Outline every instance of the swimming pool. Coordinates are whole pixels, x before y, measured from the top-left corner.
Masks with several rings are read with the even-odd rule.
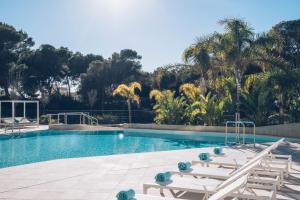
[[[183,131],[140,130],[134,129],[110,131],[56,131],[52,130],[31,132],[20,136],[0,136],[0,168],[25,164],[56,159],[108,155],[145,152],[197,148],[213,146],[220,146],[224,145],[224,135],[216,133],[202,133]],[[257,143],[272,142],[276,141],[280,138],[275,137],[259,136],[256,138]],[[249,134],[245,140],[250,143],[254,140]],[[235,135],[232,134],[228,136],[233,139]]]

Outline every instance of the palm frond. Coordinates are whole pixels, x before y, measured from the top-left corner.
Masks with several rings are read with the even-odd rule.
[[[130,91],[133,95],[135,93],[135,89],[138,89],[140,92],[142,89],[141,84],[137,82],[132,82],[131,84],[130,82],[129,89],[130,87]]]
[[[156,89],[153,90],[152,89],[149,95],[149,98],[152,99],[154,98],[157,102],[158,101],[162,98],[163,95],[161,91]]]
[[[130,91],[128,86],[124,84],[120,84],[113,92],[113,96],[118,95],[122,96],[123,97],[129,97],[129,95]]]

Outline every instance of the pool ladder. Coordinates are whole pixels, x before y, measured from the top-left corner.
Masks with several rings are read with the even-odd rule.
[[[241,144],[245,145],[246,144],[245,135],[246,129],[246,125],[254,126],[253,127],[253,143],[255,147],[256,141],[256,126],[254,122],[252,121],[226,121],[226,126],[225,131],[226,135],[225,136],[225,145],[229,144],[228,143],[228,125],[230,124],[234,124],[235,126],[235,135],[236,133],[235,139],[235,143],[237,144]],[[240,134],[240,133],[240,125],[241,125],[243,129],[242,138],[242,144],[240,140],[241,139]]]

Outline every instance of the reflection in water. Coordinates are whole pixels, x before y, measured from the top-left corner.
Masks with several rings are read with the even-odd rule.
[[[219,135],[217,137],[212,134],[195,134],[183,135],[165,134],[165,132],[161,134],[152,134],[152,135],[141,133],[132,132],[112,131],[85,132],[75,131],[69,131],[65,132],[61,131],[42,131],[29,134],[25,136],[8,138],[0,137],[0,167],[5,167],[23,164],[56,159],[66,158],[120,154],[145,152],[184,149],[205,147],[214,146],[220,146],[224,145],[224,137]],[[257,142],[267,142],[274,141],[278,138],[258,138]]]

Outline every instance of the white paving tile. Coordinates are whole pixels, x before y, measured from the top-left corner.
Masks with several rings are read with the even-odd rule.
[[[17,200],[53,200],[57,199],[76,200],[106,200],[115,199],[116,193],[122,189],[131,188],[135,189],[137,193],[142,193],[142,183],[153,181],[156,173],[176,168],[178,161],[196,160],[199,152],[211,151],[211,148],[202,148],[200,149],[178,150],[171,151],[129,154],[106,156],[77,158],[56,160],[30,164],[0,169],[0,199]],[[250,157],[255,154],[251,150],[226,148],[224,153],[230,154],[232,158]],[[294,183],[286,186],[291,195],[279,194],[283,197],[285,196],[291,199],[299,197],[299,184]],[[199,195],[191,194],[184,194],[183,198],[199,199]],[[293,175],[293,179],[300,180],[300,172],[295,171]],[[149,190],[150,194],[159,195],[159,190]],[[166,192],[166,196],[172,196],[172,193]]]

